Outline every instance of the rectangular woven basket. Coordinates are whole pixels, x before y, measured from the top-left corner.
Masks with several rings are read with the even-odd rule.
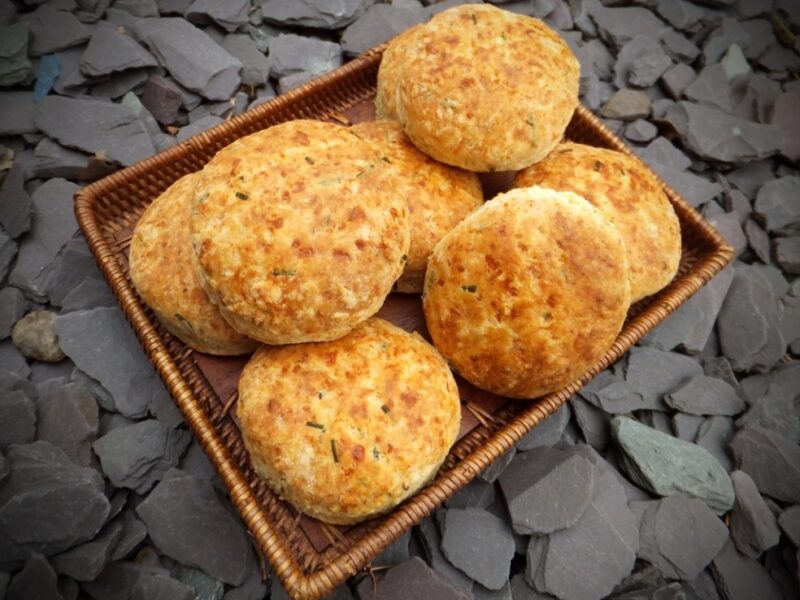
[[[591,378],[621,357],[633,344],[675,310],[730,261],[734,251],[677,193],[663,185],[681,223],[683,253],[678,276],[666,289],[632,307],[621,334],[599,363],[581,378],[560,391],[531,402],[511,401],[469,411],[473,416],[433,482],[387,515],[350,528],[327,526],[302,515],[274,494],[252,471],[231,406],[236,401],[235,384],[243,359],[213,359],[193,352],[164,329],[135,293],[128,275],[127,251],[132,230],[146,206],[175,180],[199,169],[220,149],[243,136],[287,120],[309,118],[344,123],[369,116],[383,47],[379,47],[330,73],[151,158],[109,176],[82,189],[75,196],[77,218],[89,246],[138,337],[194,433],[214,465],[249,530],[287,591],[295,598],[312,599],[321,597],[370,564],[373,558],[514,445],[528,431],[550,415]],[[571,140],[632,154],[629,149],[584,107],[578,106],[565,136]]]

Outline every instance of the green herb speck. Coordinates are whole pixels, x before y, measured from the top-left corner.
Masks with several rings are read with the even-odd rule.
[[[306,155],[305,160],[307,163],[312,165],[316,163],[315,162],[311,157],[307,156]]]
[[[379,458],[380,454],[376,447],[373,447],[373,456],[376,461]]]
[[[599,171],[602,169],[603,165],[603,164],[601,161],[597,160],[594,163],[594,171]]]
[[[235,194],[238,199],[243,200],[248,200],[249,198],[249,194],[245,192],[237,191]]]
[[[392,164],[392,162],[387,156],[383,156],[382,155],[381,160],[389,164]]]
[[[477,290],[477,286],[473,284],[469,285],[462,285],[461,288],[463,290],[470,293],[475,293]]]
[[[331,445],[331,449],[334,462],[338,463],[339,461],[338,453],[337,449],[337,445],[335,440],[331,439],[330,443]]]
[[[408,256],[407,254],[403,254],[401,258],[401,262],[404,263],[408,261]]]
[[[449,98],[444,98],[441,102],[442,106],[449,109],[453,109],[457,107],[458,105],[457,101],[453,99]]]
[[[320,430],[324,432],[326,427],[322,424],[311,421],[309,421],[305,424],[309,427],[315,428]]]
[[[320,391],[318,393],[318,398],[321,399],[323,398],[323,393],[324,392]]]
[[[473,22],[473,24],[477,24],[477,16],[473,13],[470,15]]]
[[[283,269],[275,268],[271,271],[273,276],[283,276],[292,277],[296,276],[296,270],[290,269]]]
[[[381,407],[381,409],[384,413],[388,413],[390,412],[390,408],[386,405],[384,403]]]
[[[209,196],[209,192],[207,191],[202,192],[197,198],[197,203],[203,203]]]
[[[245,181],[245,177],[244,175],[240,175],[239,178],[240,182],[244,182]]]

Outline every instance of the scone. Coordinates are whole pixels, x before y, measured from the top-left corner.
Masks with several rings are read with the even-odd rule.
[[[377,78],[377,88],[375,104],[377,118],[395,120],[397,119],[396,100],[400,70],[408,45],[415,40],[424,28],[424,24],[418,24],[406,30],[391,40],[384,51]]]
[[[660,290],[670,282],[676,274],[681,256],[681,235],[679,221],[663,189],[657,180],[638,160],[617,151],[574,143],[562,143],[542,161],[519,172],[514,180],[514,187],[528,187],[536,185],[559,190],[575,192],[596,206],[617,228],[626,246],[630,278],[632,303]]]
[[[406,133],[418,148],[439,161],[473,171],[485,172],[521,169],[545,157],[561,139],[578,103],[579,62],[565,41],[542,21],[502,10],[488,5],[459,5],[434,16],[405,48],[397,76],[396,113]],[[387,88],[383,97],[388,99],[393,91]]]
[[[190,236],[190,221],[194,188],[196,184],[196,174],[188,174],[174,183],[149,205],[135,228],[130,246],[129,261],[131,278],[139,294],[169,331],[195,350],[218,355],[237,355],[252,352],[257,345],[255,341],[236,331],[223,319],[202,288],[195,271]]]
[[[630,293],[625,248],[618,232],[599,210],[574,193],[536,187],[512,190],[486,203],[445,236],[435,248],[429,262],[422,302],[428,328],[436,347],[463,377],[484,390],[515,398],[534,398],[560,389],[594,366],[616,339],[629,309]]]
[[[395,168],[385,156],[344,127],[319,121],[299,120],[284,123],[239,139],[217,153],[198,176],[192,222],[192,241],[203,286],[226,320],[238,331],[269,344],[278,344],[333,340],[340,337],[377,312],[404,267],[410,243],[410,219],[406,201],[393,190]]]
[[[410,334],[381,319],[373,318],[342,338],[332,342],[260,348],[243,370],[239,383],[238,418],[253,467],[272,489],[301,511],[328,523],[341,524],[353,523],[384,513],[417,491],[435,475],[456,438],[460,423],[460,398],[452,373],[439,353],[417,334]]]
[[[407,293],[421,293],[428,258],[435,244],[451,229],[483,203],[481,182],[476,174],[442,164],[421,153],[405,136],[398,123],[390,121],[361,122],[351,128],[358,136],[376,145],[398,170],[393,186],[398,194],[407,199],[411,217],[411,244],[403,273],[394,286],[396,291]]]

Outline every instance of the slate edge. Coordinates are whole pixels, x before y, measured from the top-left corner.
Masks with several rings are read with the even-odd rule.
[[[254,495],[146,314],[117,260],[118,254],[103,234],[94,211],[95,203],[123,182],[142,177],[206,144],[219,145],[221,139],[286,106],[303,101],[338,84],[348,85],[353,76],[372,69],[375,73],[386,44],[381,44],[339,68],[167,150],[108,176],[83,188],[75,194],[75,215],[88,245],[139,340],[228,490],[231,499],[282,583],[293,598],[314,600],[330,592],[357,572],[386,547],[431,513],[449,497],[476,477],[481,471],[507,451],[530,430],[553,413],[590,380],[621,357],[630,347],[685,302],[732,260],[734,250],[703,217],[656,174],[680,218],[682,227],[687,220],[705,240],[711,250],[685,274],[659,293],[660,297],[629,322],[600,362],[578,380],[559,391],[543,397],[515,415],[504,411],[505,424],[456,465],[394,511],[379,525],[350,548],[311,575],[306,575],[281,535],[266,517]],[[628,147],[582,104],[575,110],[610,147],[638,160]]]

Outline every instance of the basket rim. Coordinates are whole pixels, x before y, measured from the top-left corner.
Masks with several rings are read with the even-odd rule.
[[[363,69],[374,68],[386,46],[381,44],[341,67],[271,100],[150,158],[120,170],[84,187],[75,194],[75,214],[87,243],[141,344],[226,487],[231,500],[289,594],[297,598],[317,598],[329,592],[363,567],[386,546],[434,511],[444,499],[468,483],[488,465],[510,449],[520,438],[563,405],[571,396],[597,374],[618,359],[643,335],[673,312],[732,260],[734,251],[704,218],[656,174],[672,203],[705,237],[711,248],[688,272],[675,281],[667,297],[658,298],[641,313],[632,318],[598,364],[573,383],[558,391],[533,401],[454,466],[390,513],[382,523],[347,550],[312,573],[306,574],[279,532],[267,521],[257,499],[157,331],[146,315],[116,258],[117,253],[102,232],[94,210],[96,200],[118,186],[204,147],[281,108],[322,92]],[[584,106],[579,104],[575,112],[591,124],[613,148],[639,160],[629,147]]]

